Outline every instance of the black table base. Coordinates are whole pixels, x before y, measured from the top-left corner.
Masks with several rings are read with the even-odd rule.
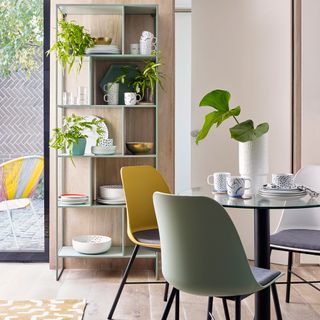
[[[255,231],[254,236],[254,246],[255,266],[261,268],[270,269],[270,217],[269,209],[263,208],[254,209],[254,227]],[[255,320],[270,320],[270,287],[261,291],[256,294],[255,303]]]

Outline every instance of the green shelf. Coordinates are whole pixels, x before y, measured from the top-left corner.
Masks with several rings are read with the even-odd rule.
[[[72,246],[64,246],[60,248],[59,253],[58,252],[59,257],[68,258],[103,258],[130,258],[134,247],[130,246],[128,246],[124,247],[124,251],[122,251],[122,247],[118,246],[111,247],[108,251],[104,253],[91,255],[87,254],[83,254],[78,252],[74,250]],[[138,253],[137,257],[144,258],[155,258],[156,256],[155,252],[154,252],[150,250],[143,249],[139,249],[139,253]]]
[[[69,109],[112,109],[133,108],[155,108],[158,106],[156,105],[130,105],[132,106],[126,105],[58,105],[58,108]]]
[[[156,57],[152,55],[145,55],[121,54],[101,54],[93,53],[91,54],[87,54],[86,57],[96,60],[120,60],[135,61],[139,61],[148,60],[155,61],[156,59]]]
[[[155,158],[158,156],[155,154],[135,155],[123,154],[102,155],[87,154],[85,155],[73,155],[73,158]],[[70,155],[65,153],[61,153],[63,154],[58,154],[58,157],[65,158],[70,158]]]
[[[93,203],[88,203],[82,204],[74,205],[60,204],[62,203],[58,202],[58,207],[61,208],[89,208],[99,208],[103,209],[114,208],[118,208],[123,209],[121,208],[126,208],[126,206],[125,204],[117,205],[113,205],[101,204],[95,201],[91,202]]]

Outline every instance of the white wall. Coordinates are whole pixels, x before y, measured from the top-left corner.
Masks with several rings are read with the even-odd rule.
[[[191,185],[191,140],[190,136],[191,126],[191,13],[185,13],[179,12],[175,14],[175,73],[176,77],[175,98],[175,191],[178,192],[188,189]],[[190,8],[191,4],[191,1],[178,1],[180,2],[175,4],[180,8]]]
[[[320,0],[309,0],[307,1],[302,1],[302,86],[302,166],[310,164],[316,164],[320,165],[320,153],[319,149],[320,131],[320,81],[319,77],[320,71],[320,40],[319,36],[320,24]],[[320,262],[320,258],[309,256],[302,256],[301,260],[303,263],[310,262]]]
[[[291,165],[291,0],[285,0],[198,0],[193,2],[192,13],[192,129],[197,129],[201,128],[204,116],[210,110],[205,108],[201,110],[197,107],[203,95],[216,88],[226,89],[232,93],[231,106],[240,105],[243,110],[239,120],[253,119],[256,124],[266,121],[270,124],[269,142],[270,150],[269,162],[270,166],[270,172],[289,172]],[[228,128],[234,124],[230,118],[228,123],[224,124],[216,131],[208,135],[206,139],[197,146],[192,141],[191,152],[191,179],[193,186],[205,184],[207,175],[215,171],[229,171],[234,174],[238,174],[238,146],[236,141],[230,139]],[[229,210],[244,243],[248,256],[253,258],[253,210]],[[271,212],[271,225],[274,230],[280,215],[280,211]]]

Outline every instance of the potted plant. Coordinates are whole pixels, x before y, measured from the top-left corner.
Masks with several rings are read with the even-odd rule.
[[[239,142],[239,170],[240,174],[251,178],[251,188],[253,192],[257,192],[260,187],[266,182],[268,171],[268,152],[267,137],[266,133],[269,131],[269,127],[268,123],[262,123],[255,127],[253,122],[251,119],[241,122],[237,118],[240,114],[241,110],[240,106],[230,109],[229,106],[231,95],[227,90],[214,90],[205,95],[202,99],[199,105],[201,107],[206,106],[211,107],[215,110],[206,115],[204,123],[196,138],[196,142],[197,144],[206,137],[208,133],[213,126],[217,128],[225,121],[231,117],[237,123],[229,129],[231,138]]]
[[[83,133],[86,128],[92,130],[94,125],[98,134],[102,137],[105,131],[99,126],[103,121],[102,119],[98,120],[97,118],[92,119],[91,121],[87,121],[85,116],[79,116],[72,114],[73,115],[64,117],[63,124],[63,128],[54,128],[53,130],[54,134],[50,141],[50,147],[59,150],[67,150],[73,164],[73,155],[83,155],[85,150],[86,145],[86,141],[87,135]]]
[[[162,64],[159,58],[158,61],[145,60],[145,66],[143,70],[137,69],[138,73],[133,80],[129,81],[129,85],[133,87],[137,93],[140,93],[143,100],[148,103],[153,103],[153,99],[156,83],[159,83],[160,87],[163,88],[161,78],[162,80],[163,76],[158,70],[158,69]],[[154,51],[153,55],[156,55],[156,52]]]
[[[86,49],[94,46],[94,38],[90,36],[90,34],[86,32],[83,26],[78,25],[73,21],[68,22],[61,18],[58,23],[59,27],[58,40],[47,52],[48,55],[55,51],[58,59],[63,67],[64,68],[68,67],[69,74],[77,57],[79,60],[77,67],[78,72],[81,70],[83,59]]]

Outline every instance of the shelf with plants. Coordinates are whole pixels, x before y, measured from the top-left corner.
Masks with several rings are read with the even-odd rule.
[[[128,105],[106,105],[100,104],[102,105],[58,105],[58,108],[71,109],[109,109],[128,108],[155,108],[158,106],[156,105],[136,105],[132,106]]]
[[[102,120],[107,127],[109,138],[113,139],[116,149],[114,154],[93,154],[86,149],[84,154],[73,151],[78,145],[78,141],[83,139],[82,135],[71,138],[67,136],[54,146],[58,149],[57,156],[57,176],[56,251],[57,255],[56,276],[58,280],[64,269],[64,258],[129,258],[133,248],[126,234],[126,204],[103,205],[97,202],[99,195],[99,187],[103,185],[121,185],[120,168],[129,165],[150,165],[158,168],[158,80],[159,53],[155,51],[151,54],[133,54],[129,44],[138,42],[142,31],[148,30],[158,39],[158,5],[67,4],[57,6],[57,30],[63,31],[69,44],[68,31],[78,27],[86,41],[80,49],[76,47],[78,40],[72,41],[73,47],[66,50],[66,47],[56,45],[50,52],[57,54],[56,127],[64,134],[66,119],[74,116],[86,121],[93,115]],[[90,221],[89,214],[94,219],[113,219],[111,224],[115,225],[109,236],[117,235],[112,247],[105,253],[94,255],[87,255],[76,252],[70,244],[73,227],[69,227],[71,234],[64,235],[70,221],[80,222],[85,216],[86,221]],[[135,91],[144,99],[145,104],[126,105],[122,96],[119,100],[119,104],[108,104],[103,100],[106,94],[107,82],[125,84],[131,93]],[[113,54],[85,52],[95,43],[93,37],[100,38],[112,37],[112,44],[119,49],[119,53]],[[88,194],[88,202],[81,204],[61,204],[57,195],[74,192]],[[63,93],[69,90],[75,92],[79,86],[87,87],[87,102],[71,100],[67,104]],[[153,144],[147,154],[134,154],[125,146],[129,142],[147,142]],[[142,250],[137,257],[158,259],[157,254]],[[113,65],[120,65],[125,67],[112,77],[107,74]],[[81,175],[81,183],[72,182],[74,177],[76,181]],[[56,43],[64,39],[61,33]],[[127,70],[127,66],[133,70],[132,75]],[[100,34],[102,29],[107,34]],[[158,79],[151,78],[158,75]]]

